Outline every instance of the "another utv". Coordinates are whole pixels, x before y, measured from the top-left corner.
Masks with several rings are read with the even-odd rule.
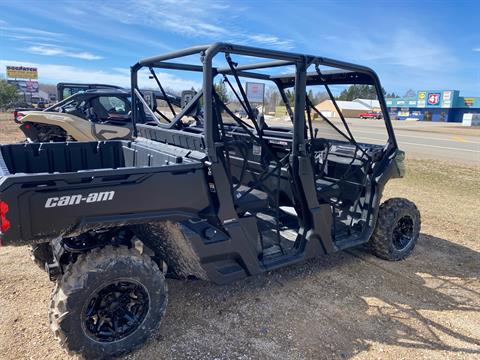
[[[26,111],[17,111],[14,120],[20,124],[20,128],[25,135],[27,142],[39,142],[86,141],[124,139],[132,139],[133,127],[131,117],[131,96],[130,91],[117,86],[109,85],[95,84],[58,83],[56,88],[60,101],[44,110]],[[142,94],[148,101],[148,106],[155,111],[158,101],[168,98],[170,103],[181,109],[182,97],[164,92],[162,88],[163,92],[157,91],[142,90]],[[146,116],[145,121],[156,122],[156,118]],[[188,89],[183,96],[190,95]]]
[[[375,254],[386,260],[402,260],[411,253],[419,237],[420,215],[413,202],[399,198],[390,199],[381,204],[382,192],[387,180],[402,177],[404,154],[398,148],[377,75],[370,68],[320,57],[221,43],[195,47],[142,60],[132,67],[132,116],[135,139],[92,142],[38,143],[0,146],[0,230],[4,245],[46,244],[45,268],[56,286],[51,299],[49,321],[54,335],[68,351],[90,358],[104,358],[126,353],[141,345],[159,326],[167,305],[166,273],[181,279],[197,278],[223,284],[367,243]],[[370,85],[376,89],[384,116],[386,143],[370,144],[358,142],[344,118],[330,119],[315,108],[307,94],[311,87],[322,87],[336,105],[331,87],[350,84]],[[138,87],[138,79],[143,68],[194,72],[202,76],[202,88],[179,113],[170,116],[168,124],[145,124],[146,117],[159,116],[150,108]],[[289,124],[255,115],[240,79],[245,79],[274,84],[290,117]],[[227,85],[249,118],[241,119],[224,103],[212,84],[219,78]],[[203,126],[190,125],[183,118],[196,116],[199,103],[203,106]],[[285,91],[294,89],[294,101],[290,103]],[[194,64],[181,62],[195,57],[200,61]],[[295,74],[287,75],[284,70],[293,69]],[[314,112],[320,120],[312,120]]]

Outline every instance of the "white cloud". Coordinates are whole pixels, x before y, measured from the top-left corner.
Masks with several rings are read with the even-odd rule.
[[[473,48],[472,50],[476,52],[480,52],[480,47],[478,48]]]
[[[130,73],[128,69],[120,68],[113,68],[107,72],[102,70],[57,64],[47,64],[0,59],[0,68],[5,68],[6,65],[28,66],[37,67],[39,74],[39,81],[45,83],[71,82],[90,83],[101,83],[117,85],[125,87],[130,87]],[[174,90],[180,90],[189,89],[192,87],[201,88],[201,81],[182,78],[173,75],[169,73],[157,72],[157,76],[165,87]],[[139,76],[139,83],[141,87],[155,87],[155,83],[148,79],[146,71],[143,71]]]
[[[227,38],[234,42],[269,46],[282,49],[292,49],[293,41],[289,39],[281,39],[273,34],[251,33],[245,31],[243,26],[235,25],[232,19],[240,17],[239,13],[246,9],[233,8],[229,3],[223,1],[187,0],[150,2],[150,0],[136,0],[132,1],[116,2],[114,7],[108,3],[103,3],[97,7],[97,11],[110,19],[131,25],[145,25],[158,29],[179,34],[186,37],[207,39],[207,41],[223,41]],[[244,18],[239,20],[246,21]]]
[[[49,44],[40,44],[38,45],[34,45],[24,49],[28,52],[35,54],[47,56],[63,56],[82,59],[87,60],[98,60],[103,58],[103,57],[87,52],[82,52],[72,51],[68,49],[55,45]]]
[[[367,37],[353,33],[350,37],[325,36],[321,37],[343,56],[356,62],[366,62],[364,61],[400,66],[410,69],[430,72],[434,72],[442,68],[455,67],[460,61],[450,52],[448,48],[441,44],[421,35],[421,31],[402,30],[389,34],[378,34]]]
[[[42,30],[41,29],[26,27],[21,27],[13,26],[2,20],[0,23],[0,30],[3,36],[10,38],[21,37],[27,37],[33,39],[43,39],[47,38],[52,41],[60,41],[64,34],[55,32]]]

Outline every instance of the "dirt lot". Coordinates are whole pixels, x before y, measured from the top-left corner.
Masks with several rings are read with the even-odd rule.
[[[422,235],[412,256],[405,261],[393,263],[380,260],[361,249],[345,252],[242,281],[226,286],[218,286],[198,281],[182,282],[172,280],[168,282],[170,299],[167,312],[159,334],[140,350],[127,357],[133,359],[319,359],[345,358],[364,359],[474,359],[480,356],[480,193],[479,167],[461,166],[453,163],[424,160],[407,160],[408,175],[405,179],[392,181],[386,190],[385,197],[404,196],[416,202],[422,214]],[[69,359],[54,340],[47,325],[47,304],[52,285],[41,271],[35,267],[28,257],[26,248],[0,247],[0,358]],[[22,139],[11,122],[0,121],[0,142],[10,142]]]

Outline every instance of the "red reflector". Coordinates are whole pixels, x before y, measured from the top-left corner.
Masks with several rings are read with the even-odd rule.
[[[10,226],[11,225],[9,220],[7,219],[2,215],[1,217],[0,215],[0,232],[4,233],[9,230]]]
[[[25,127],[26,129],[30,129],[31,126],[28,124],[26,124]]]
[[[0,201],[0,214],[2,215],[6,214],[9,210],[9,207],[7,203],[3,201]]]
[[[6,214],[9,210],[9,207],[7,203],[3,201],[0,201],[0,232],[4,233],[5,232],[9,229],[11,225],[10,221],[6,218]]]

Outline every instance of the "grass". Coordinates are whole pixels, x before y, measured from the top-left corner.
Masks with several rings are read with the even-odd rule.
[[[405,178],[392,180],[387,184],[384,197],[407,197],[414,201],[421,211],[423,229],[436,236],[442,237],[447,232],[458,234],[461,241],[476,249],[480,249],[478,242],[480,231],[480,224],[478,220],[480,216],[480,167],[464,165],[445,161],[419,160],[410,159],[406,161],[407,173]]]

